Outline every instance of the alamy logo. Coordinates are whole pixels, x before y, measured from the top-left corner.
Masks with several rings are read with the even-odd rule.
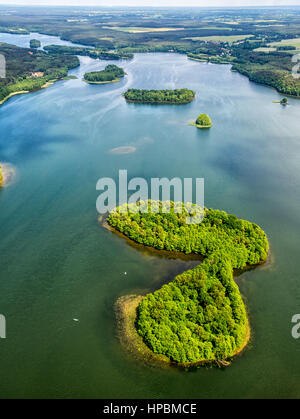
[[[299,74],[300,66],[300,54],[297,54],[292,57],[292,63],[296,63],[292,68],[292,75],[295,79],[299,79],[300,77],[300,72]]]
[[[6,76],[6,60],[4,56],[5,55],[0,54],[0,78],[5,78]]]
[[[299,339],[300,337],[300,314],[296,314],[294,315],[293,316],[291,322],[295,324],[292,329],[291,333],[293,338],[295,339]]]
[[[181,214],[184,210],[187,214],[186,221],[187,224],[199,224],[203,221],[204,215],[204,178],[198,178],[194,179],[190,178],[174,178],[170,180],[166,178],[151,178],[150,185],[145,178],[136,177],[128,181],[127,170],[119,170],[118,187],[115,180],[111,178],[100,178],[97,183],[96,190],[102,191],[97,200],[96,207],[99,214],[104,215],[115,209],[118,206],[120,206],[120,212],[127,212],[127,208],[126,204],[130,206],[130,211],[147,213],[151,208],[151,212],[159,212],[158,206],[153,205],[155,201],[161,200],[165,203],[162,209],[163,213],[170,213],[172,209],[169,203],[171,199],[171,190],[172,192],[172,200],[176,203],[183,203],[183,205],[176,205],[174,211]]]
[[[6,319],[4,315],[0,314],[0,339],[5,339],[6,337]]]

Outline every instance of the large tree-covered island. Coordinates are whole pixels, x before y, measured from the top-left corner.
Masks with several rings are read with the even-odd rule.
[[[118,82],[126,75],[125,71],[121,68],[115,65],[107,65],[104,70],[99,71],[95,71],[87,73],[84,74],[84,79],[87,83],[94,84],[102,84],[109,83]]]
[[[151,90],[131,89],[127,90],[123,95],[126,101],[134,103],[143,104],[185,104],[191,102],[195,97],[195,91],[191,90],[184,88],[185,89],[165,90]]]
[[[203,263],[194,268],[179,275],[172,281],[153,293],[143,296],[135,296],[123,314],[125,325],[124,329],[139,352],[146,356],[150,353],[159,360],[182,365],[207,362],[224,362],[240,352],[246,345],[249,339],[250,331],[245,306],[238,287],[233,278],[233,270],[244,269],[248,266],[263,263],[267,258],[269,247],[266,235],[260,227],[253,223],[239,219],[223,211],[205,209],[203,222],[199,224],[187,224],[186,220],[188,213],[183,204],[171,202],[171,213],[163,213],[164,202],[156,201],[149,201],[141,204],[149,208],[147,213],[136,212],[130,205],[125,204],[111,212],[107,220],[110,226],[135,242],[161,250],[201,255],[204,259]],[[182,213],[175,212],[178,207],[182,207]]]

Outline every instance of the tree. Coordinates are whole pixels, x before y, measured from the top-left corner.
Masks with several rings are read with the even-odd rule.
[[[197,119],[196,122],[196,126],[207,128],[210,128],[212,126],[212,122],[209,116],[205,114],[200,114]]]
[[[285,98],[284,98],[279,102],[283,105],[287,105],[288,104],[288,100],[285,96]]]

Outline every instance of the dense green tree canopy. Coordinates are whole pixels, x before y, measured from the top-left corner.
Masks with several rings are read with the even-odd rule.
[[[246,75],[250,80],[255,82],[273,87],[281,93],[300,97],[300,78],[295,78],[292,71],[297,71],[297,67],[292,60],[292,55],[284,52],[271,52],[267,53],[251,52],[240,51],[232,69],[238,71],[242,74]]]
[[[84,77],[84,81],[85,80],[92,83],[103,82],[109,82],[117,80],[125,76],[125,73],[123,69],[115,65],[107,65],[104,70],[85,73]]]
[[[136,212],[132,206],[119,208],[112,212],[108,218],[109,224],[136,242],[159,249],[199,254],[204,257],[203,263],[192,270],[183,273],[157,291],[146,295],[138,307],[137,320],[137,329],[146,344],[154,353],[163,354],[177,363],[187,363],[208,360],[224,360],[234,355],[244,343],[247,333],[248,324],[245,307],[238,288],[233,278],[233,269],[242,269],[249,265],[257,264],[266,260],[269,248],[266,235],[258,225],[240,219],[223,211],[205,209],[203,222],[199,224],[187,224],[186,220],[187,212],[181,204],[170,203],[171,213],[163,213],[163,203],[156,201],[150,201],[142,204],[148,206],[148,213]],[[182,213],[177,213],[175,208],[182,207]]]
[[[209,116],[205,114],[200,114],[197,119],[196,121],[196,125],[202,127],[206,127],[208,128],[212,126],[212,122]]]
[[[115,50],[113,51],[107,51],[102,48],[97,48],[77,47],[73,46],[55,45],[48,45],[43,48],[49,53],[52,54],[59,54],[76,55],[89,56],[93,58],[97,58],[103,60],[111,60],[130,59],[134,58],[132,53],[127,53],[124,51]]]
[[[191,102],[195,96],[195,92],[191,90],[187,89],[163,90],[148,90],[132,89],[128,89],[124,94],[125,99],[130,102],[139,103],[169,103],[182,104]]]

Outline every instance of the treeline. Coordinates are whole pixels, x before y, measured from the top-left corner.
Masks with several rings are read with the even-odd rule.
[[[68,70],[77,67],[79,64],[79,59],[75,56],[65,56],[67,55],[53,56],[48,54],[43,51],[35,51],[33,52],[26,48],[22,48],[6,44],[0,44],[0,54],[4,55],[6,62],[6,77],[0,80],[0,101],[2,100],[10,94],[19,91],[31,91],[41,88],[47,81],[62,78],[68,75]],[[35,77],[31,75],[36,72],[44,73],[42,77]]]
[[[239,51],[237,54],[237,58],[232,68],[232,69],[245,75],[252,81],[272,87],[282,93],[294,96],[300,96],[300,78],[294,78],[292,74],[294,63],[293,64],[291,54],[283,52],[271,52],[267,53]]]
[[[136,212],[132,206],[126,204],[111,213],[108,218],[109,224],[136,242],[159,249],[199,254],[205,258],[201,265],[178,276],[174,280],[157,291],[144,297],[137,310],[137,330],[151,350],[158,354],[163,354],[177,363],[187,363],[200,361],[223,360],[231,357],[242,347],[246,340],[248,324],[245,307],[238,288],[233,278],[233,269],[242,269],[249,265],[257,264],[266,260],[269,247],[266,235],[257,225],[240,219],[223,211],[205,209],[203,222],[199,224],[187,224],[186,219],[188,213],[181,203],[168,202],[170,213],[163,213],[166,204],[158,201],[150,201],[142,204],[149,212]],[[178,207],[182,207],[182,213],[177,213]]]
[[[44,50],[51,54],[62,54],[73,55],[88,56],[92,58],[97,58],[103,60],[110,60],[129,59],[133,59],[133,55],[134,54],[116,50],[112,51],[106,51],[102,49],[82,47],[77,47],[57,45],[49,45],[44,47]]]
[[[123,95],[126,100],[130,102],[139,103],[167,103],[182,104],[191,102],[195,97],[195,92],[191,90],[184,88],[185,89],[165,90],[150,90],[130,89],[126,91]]]
[[[200,114],[195,122],[195,125],[200,128],[210,128],[212,125],[212,121],[210,117],[206,114]]]
[[[293,96],[300,97],[300,80],[295,78],[290,74],[286,72],[272,68],[263,68],[256,66],[234,64],[233,69],[248,77],[251,81],[272,87],[274,87],[277,91],[281,93],[286,94]]]
[[[85,73],[84,77],[84,81],[85,80],[92,83],[103,82],[108,82],[117,80],[125,76],[125,73],[123,69],[115,65],[107,65],[104,70]]]

